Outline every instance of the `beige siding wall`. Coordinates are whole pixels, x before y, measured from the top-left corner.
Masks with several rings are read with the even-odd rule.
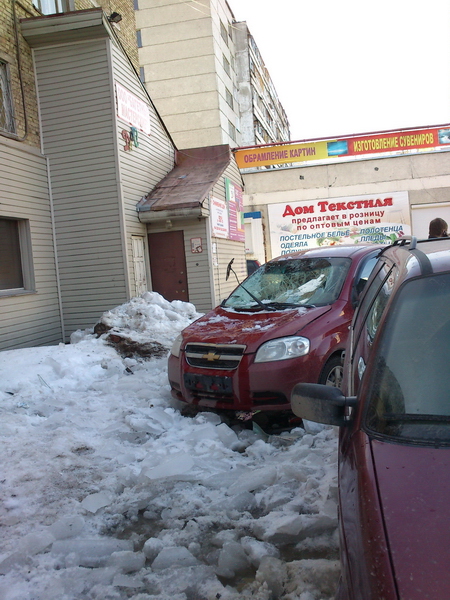
[[[49,157],[54,204],[63,309],[67,336],[75,330],[93,326],[101,314],[127,300],[127,285],[122,243],[121,215],[117,176],[113,97],[111,93],[111,84],[108,39],[36,49],[35,60],[38,79],[38,95],[42,121],[44,153]]]
[[[1,172],[0,195],[0,217],[5,217],[28,220],[31,240],[32,267],[35,283],[35,293],[11,296],[0,296],[0,350],[5,350],[33,346],[54,344],[62,341],[62,333],[58,299],[57,281],[53,243],[50,201],[48,191],[47,172],[45,159],[38,151],[19,143],[0,139],[0,158]]]
[[[246,266],[245,243],[221,238],[211,237],[213,246],[216,251],[213,255],[213,277],[214,293],[213,302],[214,306],[218,305],[222,300],[226,298],[237,285],[238,281],[241,282],[247,277]],[[226,200],[225,182],[225,178],[227,178],[237,185],[243,187],[243,183],[238,169],[233,158],[229,165],[212,190],[212,196],[222,200]],[[231,259],[234,259],[232,267],[238,277],[236,278],[232,271],[227,282],[226,277],[227,266]]]
[[[116,120],[117,150],[120,176],[120,187],[124,224],[125,249],[127,264],[127,272],[129,279],[129,292],[131,297],[136,296],[136,282],[132,251],[132,235],[144,236],[144,244],[147,248],[146,225],[139,222],[136,205],[141,198],[154,188],[157,183],[174,167],[174,147],[153,106],[149,105],[151,134],[139,133],[138,146],[129,151],[124,150],[125,144],[122,135],[123,131],[129,132],[130,125],[118,118]],[[114,80],[144,102],[148,103],[148,97],[142,85],[130,68],[123,54],[116,46],[112,43],[113,72]],[[148,264],[148,253],[146,259]]]

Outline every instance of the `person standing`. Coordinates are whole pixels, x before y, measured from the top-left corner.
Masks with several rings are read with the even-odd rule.
[[[447,231],[448,227],[447,223],[441,218],[436,218],[430,221],[429,228],[429,235],[427,239],[444,237],[448,237]]]

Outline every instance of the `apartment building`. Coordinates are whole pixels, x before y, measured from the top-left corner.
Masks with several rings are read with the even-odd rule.
[[[256,44],[245,22],[236,22],[231,8],[226,0],[203,0],[199,2],[180,0],[135,0],[137,36],[141,77],[173,137],[177,146],[183,148],[226,144],[235,147],[289,140],[290,136],[288,120]]]

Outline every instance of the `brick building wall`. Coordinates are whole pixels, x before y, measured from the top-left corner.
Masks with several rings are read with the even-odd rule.
[[[78,11],[92,8],[99,5],[108,16],[114,12],[118,13],[122,16],[122,20],[117,24],[112,24],[113,29],[124,49],[131,61],[136,72],[139,73],[139,66],[138,51],[136,35],[136,28],[134,4],[134,0],[99,0],[95,2],[88,0],[75,0],[75,7]]]
[[[33,6],[31,0],[0,0],[0,14],[2,18],[0,22],[0,59],[8,64],[16,129],[15,135],[8,135],[0,130],[0,135],[6,135],[15,139],[23,140],[30,145],[39,147],[40,143],[39,124],[33,63],[30,48],[21,35],[19,19],[39,15],[38,11]],[[19,42],[19,53],[17,47],[15,21],[17,25],[17,34]]]

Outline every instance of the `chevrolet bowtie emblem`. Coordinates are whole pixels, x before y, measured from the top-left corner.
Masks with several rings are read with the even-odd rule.
[[[220,355],[216,354],[214,351],[210,351],[210,352],[202,356],[204,357],[201,358],[208,360],[206,361],[212,362],[220,359]]]

